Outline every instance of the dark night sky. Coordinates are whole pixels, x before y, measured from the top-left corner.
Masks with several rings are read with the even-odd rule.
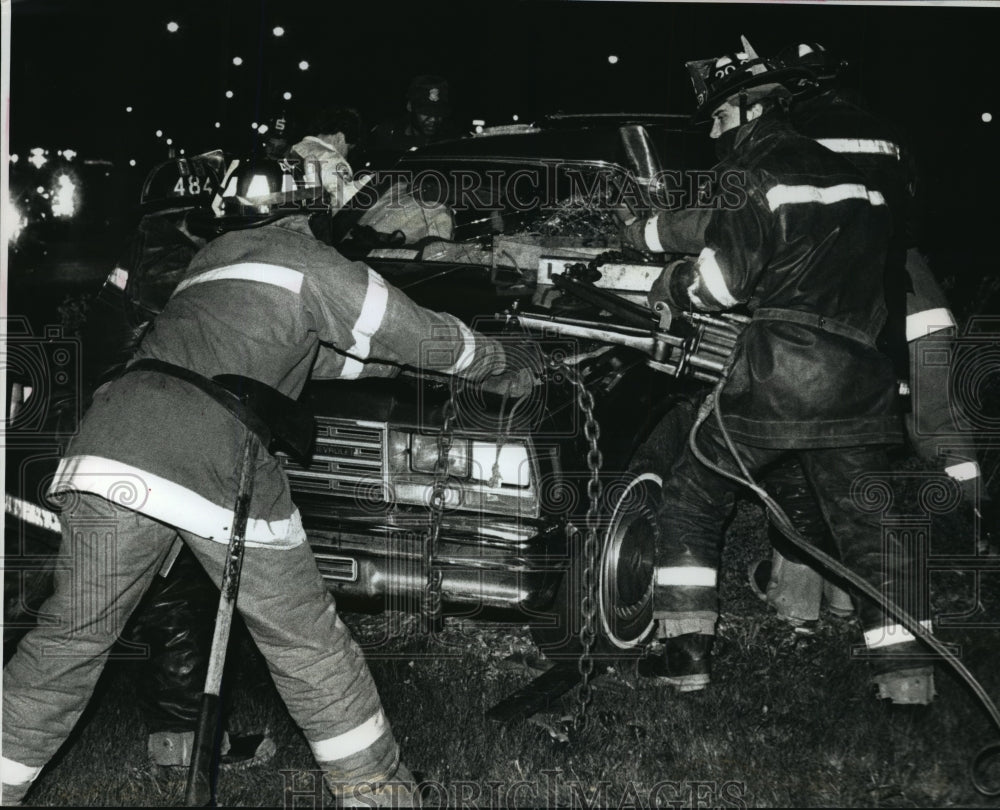
[[[995,53],[1000,7],[895,6],[771,3],[491,2],[413,3],[240,0],[13,0],[12,13],[11,82],[11,152],[37,147],[72,148],[90,156],[139,161],[138,171],[166,155],[159,128],[190,152],[220,146],[238,151],[250,148],[253,122],[267,119],[273,98],[288,89],[298,102],[355,104],[370,122],[400,110],[409,77],[422,72],[440,72],[451,80],[457,122],[509,123],[516,112],[522,122],[545,112],[611,110],[689,112],[694,107],[684,61],[737,50],[741,33],[764,55],[795,41],[819,41],[851,61],[848,79],[875,109],[894,119],[910,135],[934,195],[951,198],[946,216],[996,205],[985,188],[997,178],[996,161],[985,157],[996,146],[1000,112]],[[280,40],[270,32],[277,23],[287,30]],[[984,111],[998,116],[991,125],[981,122]],[[171,19],[181,25],[177,34],[166,31]],[[311,64],[307,73],[296,68],[302,58]]]

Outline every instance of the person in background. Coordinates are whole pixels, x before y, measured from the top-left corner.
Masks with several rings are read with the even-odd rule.
[[[412,79],[406,94],[406,115],[376,126],[371,133],[371,149],[381,151],[406,151],[452,137],[451,110],[448,81],[440,76],[422,75]]]

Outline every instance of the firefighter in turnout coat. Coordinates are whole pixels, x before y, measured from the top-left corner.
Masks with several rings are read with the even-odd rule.
[[[880,345],[889,354],[902,385],[919,376],[919,396],[912,397],[905,421],[909,442],[921,457],[937,465],[960,485],[967,501],[978,507],[986,494],[980,491],[980,472],[974,443],[957,428],[949,397],[950,366],[946,364],[917,364],[926,349],[952,356],[956,323],[946,299],[921,253],[916,248],[912,219],[914,174],[909,152],[893,127],[842,97],[835,88],[841,64],[820,45],[802,43],[783,50],[774,61],[793,97],[789,118],[796,130],[846,158],[862,173],[868,185],[883,194],[894,221],[886,263],[887,321],[880,336]],[[824,577],[772,525],[768,533],[775,548],[771,558],[751,566],[750,584],[776,611],[779,617],[804,632],[818,621],[822,602],[833,615],[847,616],[855,611],[849,594]],[[630,224],[622,235],[626,243],[638,249],[660,252],[697,254],[704,245],[705,231],[712,208],[706,207],[660,213]],[[768,473],[766,486],[799,528],[817,546],[828,553],[834,552],[828,531],[799,465],[789,462]]]
[[[294,400],[310,377],[345,380],[396,373],[401,365],[452,375],[524,380],[524,374],[506,373],[503,347],[449,316],[422,309],[362,262],[351,262],[313,236],[308,215],[259,214],[276,195],[246,199],[255,177],[231,173],[237,194],[216,200],[217,220],[210,211],[205,220],[220,231],[196,256],[122,376],[99,389],[50,487],[62,500],[63,559],[72,561],[71,570],[57,571],[54,594],[41,611],[60,620],[41,624],[24,638],[4,673],[2,778],[5,802],[17,801],[67,737],[87,703],[114,641],[179,536],[217,584],[221,581],[237,488],[236,465],[248,430],[257,430],[252,413],[241,419],[213,378],[223,374],[251,378]],[[316,567],[281,464],[262,440],[253,463],[255,482],[246,533],[246,550],[238,607],[291,714],[304,733],[317,763],[345,803],[377,803],[415,796],[413,778],[405,767],[363,655],[340,618]],[[421,344],[433,335],[435,351],[421,354]]]
[[[698,121],[713,120],[711,136],[722,141],[727,165],[742,171],[742,204],[710,210],[698,259],[671,262],[652,288],[649,301],[683,309],[722,310],[746,303],[754,316],[736,347],[719,400],[725,430],[751,475],[791,457],[801,464],[845,564],[888,596],[895,597],[901,568],[885,568],[879,515],[860,510],[852,498],[852,489],[866,474],[885,470],[885,446],[902,438],[896,407],[896,380],[890,360],[875,347],[886,316],[882,279],[892,226],[884,196],[869,186],[850,163],[793,130],[783,114],[791,94],[780,82],[788,76],[758,58],[744,39],[744,53],[688,64],[698,97]],[[702,688],[710,681],[710,652],[718,616],[717,585],[720,537],[740,485],[706,467],[688,446],[664,486],[665,504],[654,581],[654,612],[665,648],[652,667],[654,673],[683,692]],[[919,657],[918,643],[872,604],[864,604],[861,616],[881,695],[897,702],[926,702],[933,691],[932,672]],[[709,418],[696,436],[700,452],[714,465],[739,475],[719,424]],[[898,565],[903,548],[890,549],[889,566]]]

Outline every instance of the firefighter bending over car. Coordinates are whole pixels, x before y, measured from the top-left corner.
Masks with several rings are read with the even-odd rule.
[[[851,487],[862,475],[886,470],[885,446],[902,438],[896,403],[896,380],[890,359],[875,346],[886,317],[883,270],[891,236],[891,221],[884,194],[871,187],[849,161],[792,130],[785,113],[792,95],[782,83],[804,72],[799,68],[777,69],[756,56],[746,41],[742,53],[688,63],[698,99],[697,122],[712,122],[711,137],[721,145],[726,167],[743,171],[745,203],[736,209],[711,209],[704,225],[704,244],[695,260],[672,261],[651,289],[650,304],[715,311],[749,303],[753,317],[736,346],[725,382],[717,393],[724,429],[713,417],[706,420],[695,438],[701,455],[714,466],[741,475],[726,442],[728,437],[750,474],[789,457],[801,464],[845,565],[897,602],[905,548],[884,549],[878,516],[861,511],[851,498]],[[710,681],[710,656],[718,613],[717,580],[723,524],[741,486],[707,467],[688,446],[664,486],[664,510],[654,578],[654,612],[664,649],[653,661],[653,672],[680,691],[702,690]],[[934,694],[932,669],[921,658],[917,641],[873,604],[861,604],[861,617],[880,695],[899,703],[927,703]]]
[[[220,581],[234,514],[237,459],[249,431],[258,437],[239,609],[293,718],[302,730],[329,784],[346,804],[418,800],[362,653],[342,621],[317,569],[279,460],[268,451],[272,425],[238,394],[264,386],[271,397],[296,399],[310,377],[345,380],[397,374],[400,365],[483,380],[485,389],[518,391],[531,385],[530,372],[508,369],[501,344],[472,331],[454,317],[421,308],[362,262],[352,262],[316,239],[310,226],[330,213],[307,216],[267,208],[296,195],[247,196],[255,166],[237,174],[237,192],[190,216],[188,225],[211,240],[196,256],[121,376],[99,389],[58,470],[51,491],[63,497],[61,555],[74,564],[57,572],[54,592],[41,611],[61,621],[44,622],[26,635],[4,672],[2,781],[4,803],[17,802],[67,737],[87,703],[116,638],[179,536],[216,583]],[[336,199],[343,196],[342,177],[322,170],[322,187]],[[436,351],[421,355],[421,343],[433,334]]]

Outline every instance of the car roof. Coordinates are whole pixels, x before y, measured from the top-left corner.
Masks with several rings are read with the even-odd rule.
[[[706,168],[714,163],[711,145],[703,130],[692,130],[687,123],[687,117],[649,114],[610,113],[606,114],[577,114],[548,116],[537,124],[496,127],[483,133],[430,144],[400,157],[401,165],[453,158],[489,158],[605,162],[628,166],[628,158],[621,138],[620,127],[628,125],[643,125],[656,147],[664,168],[677,169]]]

